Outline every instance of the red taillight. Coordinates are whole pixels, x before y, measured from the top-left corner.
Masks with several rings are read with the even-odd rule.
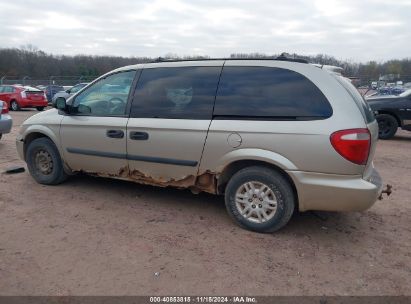
[[[1,114],[5,114],[9,113],[8,104],[6,102],[2,102],[2,105]]]
[[[370,133],[368,129],[351,129],[347,130],[343,130],[335,132],[331,135],[330,140],[332,145],[337,152],[346,159],[356,164],[365,165],[367,162],[369,154],[371,142],[371,137]]]

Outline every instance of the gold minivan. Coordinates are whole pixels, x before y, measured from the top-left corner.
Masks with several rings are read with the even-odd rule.
[[[66,100],[60,97],[56,101],[56,108],[35,115],[25,121],[17,138],[17,148],[22,159],[26,161],[30,173],[36,181],[42,184],[58,184],[79,171],[100,176],[130,180],[140,183],[167,187],[189,188],[195,193],[202,191],[224,195],[228,213],[240,226],[256,231],[265,232],[278,230],[288,222],[295,210],[303,211],[312,210],[343,211],[364,210],[373,204],[382,191],[382,182],[372,163],[378,135],[378,126],[373,114],[359,93],[344,77],[300,60],[280,60],[224,60],[175,61],[140,64],[117,69],[102,76]]]

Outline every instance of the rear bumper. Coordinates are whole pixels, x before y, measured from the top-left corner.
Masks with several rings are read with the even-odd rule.
[[[374,168],[370,171],[369,176],[361,177],[363,176],[340,175],[295,171],[289,171],[288,173],[294,181],[297,190],[299,202],[299,211],[315,210],[322,211],[361,211],[370,208],[375,202],[381,193],[383,187],[381,178]]]
[[[23,99],[19,102],[19,106],[22,108],[29,107],[47,107],[48,105],[48,101],[46,100],[37,100]]]
[[[12,119],[10,115],[8,114],[4,114],[0,115],[0,133],[3,134],[8,133],[11,131],[12,125]]]

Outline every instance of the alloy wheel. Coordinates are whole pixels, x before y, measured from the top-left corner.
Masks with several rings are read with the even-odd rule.
[[[237,209],[242,216],[249,221],[257,223],[263,223],[268,221],[272,219],[276,213],[277,209],[277,199],[275,195],[273,190],[267,185],[263,183],[254,181],[250,181],[245,183],[240,186],[236,192],[235,201]]]
[[[19,107],[16,101],[14,101],[11,103],[11,107],[13,111],[17,111],[19,108]]]

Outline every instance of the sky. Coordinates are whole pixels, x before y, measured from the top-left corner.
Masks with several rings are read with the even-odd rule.
[[[68,1],[36,0],[0,0],[0,48],[21,46],[31,44],[48,53],[73,55],[80,54],[157,57],[172,53],[179,55],[208,55],[212,57],[226,57],[233,53],[251,53],[278,54],[284,52],[307,55],[324,54],[331,55],[339,59],[365,62],[371,60],[383,61],[395,58],[411,57],[411,0],[344,0],[298,0],[294,1],[260,0],[154,0],[150,1],[132,0],[72,0]]]

